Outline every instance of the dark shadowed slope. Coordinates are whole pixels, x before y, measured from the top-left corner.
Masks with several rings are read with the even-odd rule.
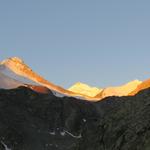
[[[55,97],[52,93],[46,94],[40,94],[25,87],[20,87],[20,88],[9,90],[0,90],[0,119],[1,117],[0,125],[0,150],[6,150],[6,148],[10,148],[12,150],[149,150],[150,148],[150,89],[142,91],[135,96],[129,97],[110,97],[94,103],[80,100],[74,98],[64,97],[63,98]]]
[[[85,124],[86,120],[94,118],[97,114],[92,103],[66,97],[62,98],[55,97],[52,93],[46,94],[41,94],[33,91],[25,87],[20,87],[20,88],[9,90],[0,90],[0,119],[1,117],[0,126],[0,139],[1,143],[0,146],[0,150],[5,149],[4,144],[12,150],[42,150],[53,149],[51,150],[60,149],[70,149],[75,148],[82,136],[82,129]]]

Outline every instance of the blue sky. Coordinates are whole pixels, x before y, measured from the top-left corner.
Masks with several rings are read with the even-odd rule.
[[[119,85],[137,78],[143,80],[150,77],[150,8],[149,10],[150,1],[146,0],[83,0],[27,0],[23,1],[17,0],[1,0],[0,9],[0,61],[8,57],[17,56],[22,58],[34,70],[50,81],[64,87],[68,87],[72,84],[78,81],[84,82],[90,85],[101,87]]]

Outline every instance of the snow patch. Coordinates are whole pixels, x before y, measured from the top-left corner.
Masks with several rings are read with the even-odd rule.
[[[65,96],[66,96],[66,95],[59,93],[53,90],[51,90],[54,96],[55,95],[57,97],[61,97],[61,98]]]
[[[56,143],[55,147],[58,148],[58,145]]]
[[[61,131],[60,134],[61,136],[65,136],[66,135],[65,131]]]
[[[86,122],[86,120],[87,119],[83,118],[83,122]]]
[[[33,81],[22,76],[16,74],[8,68],[7,68],[4,66],[0,66],[0,72],[9,77],[13,79],[26,84],[39,85],[39,84]]]
[[[80,134],[77,136],[73,135],[73,134],[66,130],[64,130],[65,132],[66,133],[72,137],[77,139],[82,138],[81,134]]]
[[[51,135],[56,135],[55,131],[52,131],[48,133]]]
[[[11,78],[7,76],[0,72],[0,88],[5,89],[9,89],[16,88],[24,84]]]
[[[2,141],[1,140],[1,144],[4,146],[5,150],[10,150],[12,149],[8,148],[8,146]]]

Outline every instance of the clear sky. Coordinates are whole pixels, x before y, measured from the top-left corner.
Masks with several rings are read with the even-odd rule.
[[[68,87],[72,84],[78,81],[84,82],[90,85],[100,87],[119,85],[137,78],[143,80],[150,77],[150,0],[23,0],[0,0],[0,61],[8,57],[17,56],[22,58],[32,69],[40,74],[50,81],[64,87]]]

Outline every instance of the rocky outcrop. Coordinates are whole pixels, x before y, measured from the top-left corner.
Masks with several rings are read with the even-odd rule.
[[[51,93],[45,94],[38,93],[26,87],[18,87],[20,88],[9,90],[0,90],[0,149],[3,150],[9,149],[14,150],[149,150],[150,148],[150,89],[147,89],[134,96],[118,97],[109,97],[97,102],[91,102],[80,100],[75,98],[67,97],[60,98],[55,96]]]
[[[27,84],[25,85],[24,86],[29,88],[38,93],[46,94],[50,94],[51,93],[52,95],[52,92],[50,91],[51,90],[43,86],[40,86],[30,85]]]

